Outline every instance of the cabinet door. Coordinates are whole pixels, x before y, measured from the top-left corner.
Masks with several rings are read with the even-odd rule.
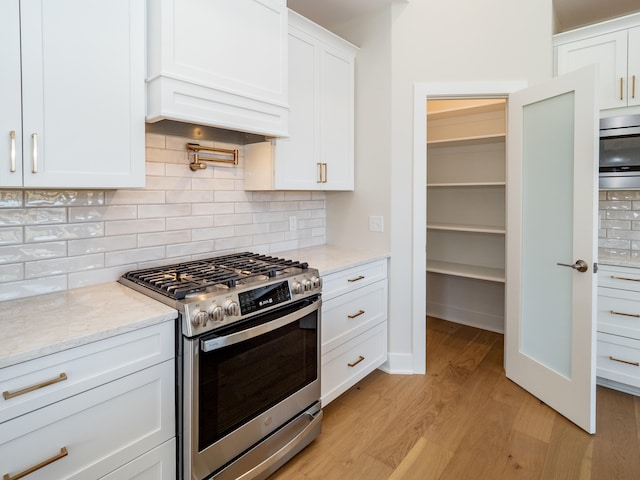
[[[24,185],[32,187],[119,187],[144,185],[144,124],[145,0],[115,0],[107,2],[100,0],[22,0],[21,7],[23,114],[23,142],[25,153]]]
[[[22,186],[22,147],[21,110],[20,46],[19,2],[15,1],[4,2],[2,9],[2,16],[0,22],[0,63],[3,69],[0,78],[0,186],[13,187]]]
[[[354,157],[354,58],[331,48],[323,48],[320,52],[321,72],[320,95],[320,115],[321,119],[320,148],[321,161],[325,166],[323,190],[354,190],[354,175],[353,171]]]
[[[317,40],[301,31],[291,27],[289,34],[289,117],[290,121],[288,138],[276,139],[276,162],[275,189],[310,190],[318,190],[320,186],[317,172],[319,132],[318,115],[318,83],[319,79],[317,49]]]
[[[628,80],[629,84],[628,95],[628,102],[629,106],[640,105],[640,27],[630,28],[628,32]]]
[[[557,71],[558,76],[591,64],[597,65],[599,71],[600,109],[607,109],[627,106],[627,31],[619,31],[569,43],[558,46]]]

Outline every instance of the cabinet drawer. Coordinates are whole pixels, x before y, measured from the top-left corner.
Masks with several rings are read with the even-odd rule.
[[[385,362],[387,357],[387,321],[377,325],[360,336],[338,347],[322,357],[321,383],[322,401],[323,407]]]
[[[102,478],[102,480],[175,480],[176,476],[176,443],[175,437],[154,449]]]
[[[94,479],[102,477],[175,436],[174,397],[174,362],[170,360],[116,380],[6,422],[0,425],[0,456],[3,460],[0,474],[16,475],[61,453],[63,448],[67,450],[67,455],[30,474],[28,480],[73,479]]]
[[[597,366],[597,376],[625,384],[640,387],[640,341],[611,335],[603,334],[598,334],[596,368]]]
[[[103,340],[0,369],[0,391],[4,392],[0,400],[0,423],[97,386],[174,357],[174,321],[164,323],[119,335]],[[47,385],[31,391],[27,388],[39,385]]]
[[[343,270],[323,276],[323,285],[322,294],[325,301],[330,299],[338,295],[343,294],[385,278],[387,277],[387,263],[386,259],[379,260]]]
[[[606,266],[600,265],[598,273],[598,286],[640,292],[640,269],[628,267]]]
[[[322,308],[322,353],[325,354],[339,345],[365,331],[374,325],[387,319],[387,280],[383,280],[324,302]]]
[[[637,292],[599,287],[598,292],[598,302],[597,325],[598,331],[633,338],[640,339],[640,296]]]

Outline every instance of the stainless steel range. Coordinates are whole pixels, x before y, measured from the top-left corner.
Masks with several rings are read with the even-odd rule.
[[[180,312],[177,348],[178,408],[178,477],[191,480],[214,479],[264,479],[318,436],[321,428],[320,387],[320,295],[322,283],[318,271],[304,263],[246,252],[128,272],[119,281],[124,284],[176,308]]]

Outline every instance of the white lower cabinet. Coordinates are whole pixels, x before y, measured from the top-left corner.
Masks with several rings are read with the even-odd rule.
[[[640,396],[640,270],[633,268],[601,265],[598,274],[598,279],[597,350],[596,371],[598,384]]]
[[[129,463],[102,478],[102,480],[172,480],[176,478],[176,442],[175,437],[160,446],[148,452]]]
[[[159,325],[146,328],[16,365],[0,370],[5,381],[0,380],[0,387],[4,391],[2,404],[7,406],[14,402],[22,407],[13,411],[12,417],[0,423],[0,443],[1,473],[6,479],[21,478],[28,473],[29,480],[60,479],[96,479],[104,477],[111,479],[175,478],[175,360],[173,351],[167,351],[163,345],[173,345],[174,328],[172,321]],[[52,363],[56,371],[64,369],[54,382],[31,383],[31,379],[20,388],[5,388],[7,383],[15,382],[17,372],[33,369],[34,374],[42,370],[42,360]],[[94,376],[81,367],[86,360],[99,373]],[[114,370],[103,366],[115,365]],[[92,358],[91,349],[98,356]],[[95,358],[100,358],[101,362],[94,363]],[[26,404],[29,411],[23,411]]]
[[[321,394],[323,407],[325,406],[381,365],[387,360],[387,293],[386,258],[323,276],[322,337]]]

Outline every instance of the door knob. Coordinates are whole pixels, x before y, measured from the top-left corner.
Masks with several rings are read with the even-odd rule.
[[[557,263],[557,265],[562,266],[573,268],[579,272],[586,272],[588,269],[588,264],[583,260],[579,259],[573,264]]]

